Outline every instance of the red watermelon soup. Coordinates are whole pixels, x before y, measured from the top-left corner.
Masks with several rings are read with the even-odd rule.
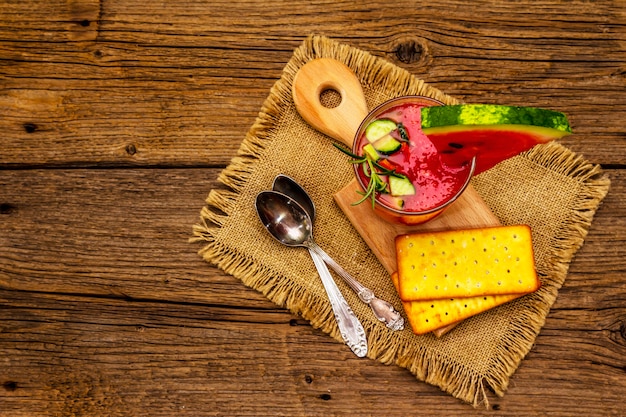
[[[390,221],[415,224],[428,220],[438,213],[440,208],[452,201],[463,191],[472,175],[473,167],[470,159],[458,162],[454,159],[452,165],[421,130],[421,107],[439,104],[419,97],[407,97],[388,107],[382,107],[381,112],[367,118],[354,148],[357,155],[367,155],[375,164],[359,164],[356,173],[365,190],[370,181],[372,168],[376,169],[381,180],[386,183],[386,188],[376,194],[376,201],[392,211]],[[417,213],[432,212],[432,216],[415,221],[409,220],[411,213]]]

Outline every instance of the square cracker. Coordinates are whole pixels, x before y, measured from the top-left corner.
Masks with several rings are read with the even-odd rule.
[[[515,225],[473,229],[417,233],[397,236],[395,242],[398,267],[398,292],[402,301],[413,301],[458,298],[499,295],[524,294],[536,291],[541,284],[536,274],[530,227],[526,225]]]

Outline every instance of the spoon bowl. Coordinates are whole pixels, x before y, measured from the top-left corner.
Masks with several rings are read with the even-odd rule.
[[[275,191],[279,192],[288,196],[297,202],[306,212],[313,223],[315,221],[316,213],[315,205],[309,195],[300,184],[290,177],[280,173],[274,180],[272,188]]]
[[[296,201],[281,193],[272,191],[263,191],[257,195],[256,202],[257,212],[261,221],[272,236],[281,243],[288,246],[301,246],[308,247],[306,243],[310,241],[312,237],[312,220],[306,212]]]

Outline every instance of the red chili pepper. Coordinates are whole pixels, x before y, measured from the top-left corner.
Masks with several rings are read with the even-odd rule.
[[[377,163],[381,166],[389,170],[393,170],[399,167],[387,159],[381,158]]]

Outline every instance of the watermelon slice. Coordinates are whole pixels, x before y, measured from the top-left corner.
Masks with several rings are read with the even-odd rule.
[[[558,139],[571,133],[571,129],[566,116],[562,113],[550,110],[528,107],[476,104],[423,107],[421,111],[422,130],[428,136],[447,163],[453,165],[461,165],[476,156],[475,175],[485,171],[502,161],[527,150],[536,145]]]

